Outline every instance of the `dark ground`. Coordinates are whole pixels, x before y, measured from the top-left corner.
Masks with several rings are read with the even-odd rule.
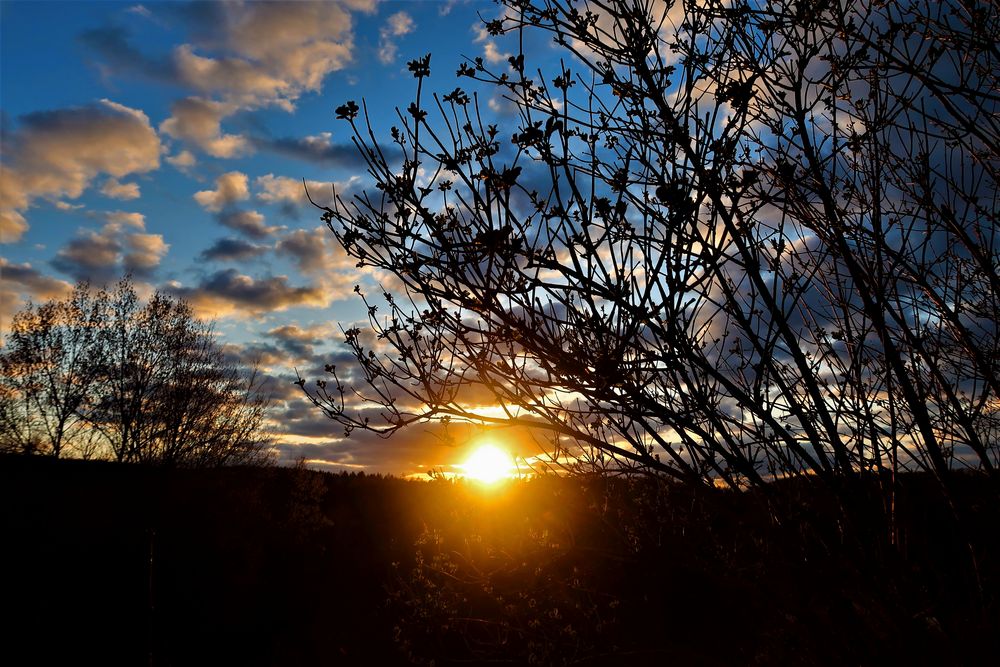
[[[966,476],[956,478],[954,503],[962,509],[959,525],[929,479],[904,477],[897,498],[898,546],[890,545],[875,481],[859,482],[842,494],[853,506],[845,509],[814,482],[774,485],[769,503],[757,495],[709,492],[620,480],[539,479],[490,494],[464,484],[407,482],[374,476],[339,476],[294,469],[166,470],[89,462],[3,456],[0,460],[0,526],[3,575],[0,663],[8,665],[85,664],[118,665],[296,665],[489,664],[724,665],[993,664],[1000,648],[1000,506],[996,481]]]

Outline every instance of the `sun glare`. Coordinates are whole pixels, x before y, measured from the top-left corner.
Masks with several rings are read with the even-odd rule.
[[[484,444],[476,449],[465,461],[461,466],[465,477],[487,484],[492,484],[506,478],[510,477],[513,467],[513,461],[510,455],[503,449],[493,444]]]

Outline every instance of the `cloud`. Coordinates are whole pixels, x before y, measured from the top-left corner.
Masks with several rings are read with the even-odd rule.
[[[67,282],[42,274],[29,263],[14,264],[4,258],[0,257],[0,292],[0,331],[7,328],[14,314],[30,299],[34,301],[46,301],[66,296],[73,287]]]
[[[246,174],[238,171],[231,171],[223,174],[216,179],[216,189],[200,191],[192,196],[202,207],[211,212],[218,212],[227,206],[239,201],[249,199],[248,179]]]
[[[253,145],[246,137],[234,134],[225,134],[221,128],[221,119],[237,111],[237,106],[204,99],[199,97],[189,97],[176,101],[171,108],[172,115],[161,123],[160,131],[176,139],[185,141],[199,148],[211,156],[221,158],[233,158],[253,152]]]
[[[223,225],[239,232],[251,238],[259,240],[271,236],[282,228],[277,226],[268,226],[264,224],[265,217],[257,211],[249,210],[224,210],[215,217]]]
[[[140,186],[136,183],[122,183],[114,178],[108,178],[101,187],[101,193],[110,198],[122,200],[132,200],[140,197]]]
[[[395,61],[398,49],[394,39],[411,33],[417,27],[411,16],[402,10],[389,16],[380,31],[380,37],[378,51],[378,58],[384,64],[390,64]]]
[[[255,244],[241,239],[228,237],[218,239],[214,244],[202,252],[200,256],[204,259],[214,261],[241,261],[254,258],[266,252],[270,246]]]
[[[362,168],[365,164],[364,157],[353,144],[333,144],[331,132],[323,132],[318,135],[308,136],[303,138],[289,137],[274,138],[258,137],[252,139],[254,147],[260,150],[266,150],[296,159],[331,167]],[[385,147],[385,155],[392,160],[398,155],[398,151]]]
[[[200,93],[244,109],[275,105],[290,111],[302,93],[320,91],[325,76],[346,66],[353,58],[353,36],[351,11],[374,11],[375,0],[343,2],[250,2],[198,3],[166,9],[189,25],[192,41],[175,47],[169,60],[173,80]]]
[[[319,92],[326,76],[345,67],[354,58],[353,12],[374,12],[376,0],[346,0],[339,2],[313,1],[287,2],[205,2],[168,4],[158,8],[158,14],[182,24],[188,31],[188,41],[177,45],[168,55],[151,58],[134,45],[128,29],[118,26],[107,26],[80,34],[80,41],[100,58],[103,74],[127,73],[184,87],[191,95],[174,103],[170,117],[161,124],[161,131],[218,158],[233,158],[250,152],[254,145],[244,136],[223,132],[222,121],[238,111],[276,106],[291,112],[302,93]],[[411,30],[400,11],[386,25],[389,34],[399,35]],[[140,4],[141,10],[128,10],[148,18],[152,15]]]
[[[330,205],[333,200],[334,188],[341,197],[349,196],[352,190],[362,179],[358,176],[352,176],[345,182],[328,182],[309,180],[304,181],[297,179],[269,174],[255,178],[255,186],[259,190],[255,198],[264,203],[297,207],[304,207],[311,206],[305,190],[315,203],[321,206]]]
[[[17,211],[11,208],[0,208],[0,243],[6,244],[17,242],[29,227],[24,217]],[[0,182],[6,178],[0,169]],[[3,185],[0,185],[0,190],[2,190]]]
[[[170,246],[164,242],[162,235],[145,233],[145,220],[141,214],[117,211],[106,214],[106,222],[99,231],[82,230],[59,251],[51,263],[54,268],[76,279],[106,284],[126,273],[131,273],[137,276],[148,276],[158,267]]]
[[[167,157],[166,161],[182,172],[186,172],[197,164],[197,160],[194,154],[187,150],[183,150],[173,156]]]
[[[473,25],[472,29],[476,36],[473,41],[476,43],[483,43],[483,54],[487,62],[495,65],[506,61],[512,54],[500,51],[494,39],[492,39],[485,26],[480,22]],[[509,9],[505,8],[500,13],[498,17],[502,20],[508,17]]]
[[[410,15],[403,11],[400,11],[389,16],[383,29],[391,36],[395,37],[402,36],[410,33],[416,28],[416,24]]]
[[[255,186],[260,190],[256,196],[260,202],[275,204],[289,203],[297,206],[307,204],[308,200],[305,194],[305,186],[303,181],[287,177],[272,175],[271,173],[255,178]],[[312,185],[308,185],[309,189],[313,191]],[[313,181],[321,187],[323,184]]]
[[[157,169],[162,147],[158,136],[143,112],[104,99],[99,104],[29,114],[20,118],[20,127],[4,139],[2,174],[0,181],[0,230],[4,243],[18,240],[28,226],[22,213],[38,197],[76,199],[88,188],[97,176],[104,174],[116,179]]]
[[[280,240],[275,248],[277,253],[292,257],[303,274],[323,277],[326,281],[344,286],[355,284],[360,277],[356,269],[356,260],[348,255],[326,227],[318,226],[311,230],[296,230],[289,233]],[[348,273],[355,274],[348,277]]]
[[[176,78],[175,66],[167,59],[150,58],[128,42],[132,34],[123,26],[113,25],[100,27],[83,32],[78,37],[79,42],[103,60],[101,68],[106,74],[111,71],[132,72],[148,79],[164,82],[173,82]]]
[[[177,283],[171,283],[166,286],[166,291],[189,302],[201,316],[216,318],[231,315],[257,315],[270,312],[282,311],[294,306],[325,307],[331,300],[328,290],[313,286],[291,286],[286,276],[271,277],[258,280],[239,273],[234,269],[227,269],[211,274],[195,287],[185,287]]]
[[[105,27],[83,33],[79,39],[116,72],[129,72],[181,84],[202,94],[245,108],[276,105],[290,110],[299,96],[307,91],[319,91],[326,75],[345,66],[353,59],[352,11],[373,12],[376,0],[348,0],[344,2],[245,2],[189,3],[163,6],[159,12],[186,24],[191,41],[177,46],[168,57],[157,59],[146,56],[130,42],[131,35],[122,27]],[[148,18],[151,14],[144,8],[132,12]]]
[[[313,348],[326,342],[326,336],[327,328],[318,326],[303,328],[294,323],[269,330],[265,333],[266,337],[273,340],[287,353],[299,359],[312,359],[315,353]]]
[[[424,473],[431,467],[459,473],[456,465],[466,457],[474,446],[488,437],[502,441],[519,456],[530,456],[538,453],[537,448],[529,444],[530,438],[524,429],[498,429],[491,431],[461,424],[452,424],[446,429],[439,423],[424,424],[400,432],[386,441],[373,433],[355,430],[349,437],[342,437],[342,427],[305,401],[288,401],[294,408],[285,412],[273,411],[275,431],[281,435],[277,444],[279,463],[291,463],[302,457],[325,466],[337,466],[353,469],[371,469],[401,475]]]
[[[276,345],[254,342],[249,344],[241,345],[229,343],[223,344],[222,350],[227,362],[237,364],[245,368],[257,367],[259,373],[266,374],[266,370],[276,367],[286,368],[288,361],[287,353]],[[297,389],[293,384],[294,379],[278,378],[268,375],[269,393],[273,401],[286,400],[294,394]]]
[[[330,233],[323,228],[318,227],[311,232],[304,230],[295,230],[280,240],[275,250],[279,253],[293,257],[302,273],[315,273],[323,270],[327,263],[328,251],[326,245],[326,236]]]
[[[508,52],[501,52],[493,40],[487,40],[484,46],[484,58],[491,64],[498,64],[507,61],[512,55]]]

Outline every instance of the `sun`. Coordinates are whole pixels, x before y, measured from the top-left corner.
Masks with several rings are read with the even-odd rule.
[[[509,477],[514,465],[511,456],[503,449],[493,444],[483,444],[476,449],[465,461],[460,467],[464,470],[464,477],[488,484],[492,484]]]

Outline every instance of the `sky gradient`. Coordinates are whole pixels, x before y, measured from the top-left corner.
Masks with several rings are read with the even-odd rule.
[[[302,178],[319,202],[328,201],[332,182],[342,194],[361,191],[368,180],[343,123],[335,120],[333,109],[348,99],[365,100],[375,125],[387,132],[398,107],[409,103],[415,86],[406,61],[433,52],[431,89],[446,92],[453,88],[458,64],[477,55],[505,67],[505,44],[485,35],[480,17],[494,18],[501,9],[488,2],[383,2],[347,0],[337,3],[163,2],[0,2],[0,95],[2,142],[0,209],[0,329],[29,299],[38,302],[63,295],[80,279],[99,285],[131,273],[142,295],[160,289],[190,302],[200,317],[211,319],[229,354],[244,361],[258,361],[270,379],[273,424],[282,463],[304,458],[328,469],[411,474],[448,466],[463,459],[472,436],[446,446],[429,431],[402,433],[386,442],[357,431],[349,440],[304,399],[294,381],[296,371],[313,379],[346,354],[341,332],[364,316],[353,285],[375,286],[380,277],[358,271],[303,196]],[[500,99],[486,99],[483,113],[505,115]]]

